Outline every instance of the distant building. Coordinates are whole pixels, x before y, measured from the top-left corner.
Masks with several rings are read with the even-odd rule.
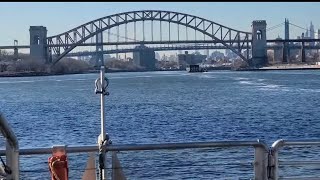
[[[315,39],[315,35],[314,24],[313,26],[312,22],[311,20],[310,27],[310,37],[311,39]]]
[[[206,58],[208,56],[204,55],[200,54],[201,53],[189,54],[188,51],[185,51],[185,54],[178,54],[178,60],[180,65],[180,62],[185,62],[185,63],[190,65],[191,64],[199,64],[203,62]]]
[[[312,22],[311,20],[310,27],[310,39],[315,39],[315,35],[314,26],[312,23]],[[315,45],[315,42],[311,42],[310,45],[313,46]]]
[[[194,54],[189,54],[188,51],[185,51],[185,54],[178,54],[178,60],[179,64],[194,64]]]
[[[242,54],[244,57],[250,56],[248,57],[251,58],[252,51],[250,48],[248,52],[248,50],[244,50]],[[235,56],[232,58],[230,59],[236,59],[238,56],[239,55]],[[248,55],[248,53],[249,53],[249,54]]]
[[[136,46],[135,49],[139,49],[139,51],[134,52],[133,55],[133,60],[134,64],[139,66],[144,67],[148,70],[155,70],[155,62],[156,64],[155,52],[151,49],[147,47],[144,45],[139,45],[141,46]]]
[[[231,49],[226,49],[225,53],[227,58],[231,59],[239,57],[238,56],[238,55],[230,50]]]
[[[276,49],[274,49],[274,58],[273,56],[274,63],[281,63],[283,58],[283,43],[279,42],[275,42],[275,45],[280,47]],[[275,39],[277,40],[281,40],[283,39],[278,36],[279,37]]]
[[[215,60],[219,60],[220,58],[220,60],[224,58],[224,53],[223,53],[219,51],[214,51],[213,53],[212,51],[211,58]]]
[[[290,49],[290,57],[294,63],[294,61],[300,62],[299,55],[300,57],[301,49]],[[295,43],[293,44],[295,45],[301,45],[301,43],[297,42]]]
[[[207,56],[208,55],[203,55],[200,53],[194,53],[194,62],[197,64],[202,63],[206,60]]]
[[[161,58],[160,59],[160,54],[157,52],[155,52],[155,57],[159,62]]]

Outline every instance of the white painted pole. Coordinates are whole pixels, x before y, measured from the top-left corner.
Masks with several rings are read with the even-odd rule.
[[[101,137],[103,142],[105,139],[106,134],[105,131],[105,114],[104,110],[105,106],[105,102],[103,89],[105,85],[104,78],[105,80],[105,70],[104,66],[101,66],[100,74],[101,90],[100,88],[101,95],[100,93],[101,101]]]
[[[103,142],[104,142],[106,138],[105,121],[105,98],[105,94],[104,89],[105,91],[107,90],[103,88],[105,87],[105,67],[103,66],[101,66],[100,74],[101,90],[100,88],[101,95],[100,93],[101,103],[101,137],[100,146],[103,146]],[[104,154],[103,158],[104,157],[103,161],[105,168],[101,170],[102,175],[102,179],[105,180],[107,179],[107,173],[105,167],[106,169],[106,156],[105,152],[103,152]]]

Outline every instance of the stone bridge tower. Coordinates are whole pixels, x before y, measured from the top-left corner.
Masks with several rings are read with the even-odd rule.
[[[35,59],[37,60],[41,60],[42,61],[47,62],[48,56],[47,48],[46,46],[47,42],[46,41],[47,35],[47,31],[46,27],[42,26],[30,26],[30,30],[29,28],[30,34],[30,56]]]
[[[266,25],[267,25],[265,20],[260,20],[256,21],[253,21],[252,24],[252,59],[250,62],[250,66],[256,67],[260,67],[266,65],[268,61],[267,56],[267,52],[266,33]]]

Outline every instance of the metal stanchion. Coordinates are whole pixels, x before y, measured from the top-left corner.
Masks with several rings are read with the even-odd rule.
[[[98,138],[99,152],[99,164],[100,176],[100,180],[106,180],[107,176],[106,169],[106,145],[110,143],[109,138],[106,132],[105,127],[105,111],[104,113],[105,107],[105,95],[110,95],[107,91],[107,86],[108,88],[109,81],[105,76],[105,67],[101,65],[100,76],[95,82],[95,92],[96,94],[100,94],[101,104],[101,133]]]

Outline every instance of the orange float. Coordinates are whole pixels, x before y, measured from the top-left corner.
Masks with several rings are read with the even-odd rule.
[[[60,151],[61,152],[55,153],[53,153],[53,154],[48,160],[51,177],[51,180],[68,180],[68,162],[67,157],[65,153]]]

